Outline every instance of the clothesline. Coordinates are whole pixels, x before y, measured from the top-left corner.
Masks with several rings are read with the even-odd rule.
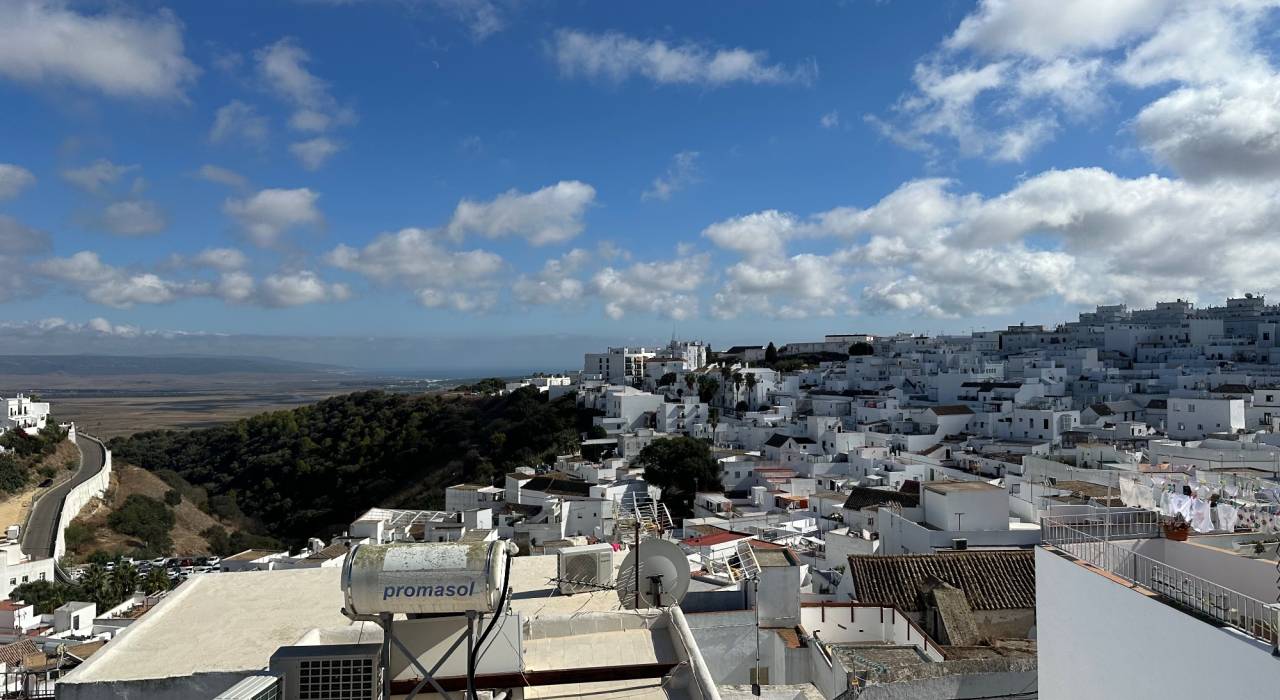
[[[1271,534],[1280,533],[1280,490],[1259,480],[1243,477],[1246,485],[1224,484],[1220,474],[1215,484],[1200,480],[1195,469],[1164,471],[1154,475],[1140,474],[1119,478],[1120,498],[1127,506],[1156,511],[1168,517],[1181,517],[1198,533],[1233,532],[1239,527]]]

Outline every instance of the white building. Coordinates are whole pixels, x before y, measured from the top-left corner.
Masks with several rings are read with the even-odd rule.
[[[46,402],[34,402],[28,397],[20,394],[15,398],[5,399],[6,408],[5,421],[0,427],[0,433],[13,429],[20,429],[33,436],[46,426],[48,416],[50,412],[50,404]]]
[[[1186,398],[1170,397],[1168,403],[1167,432],[1170,438],[1184,440],[1198,440],[1214,433],[1234,433],[1246,429],[1246,418],[1244,401],[1240,399],[1216,398]]]

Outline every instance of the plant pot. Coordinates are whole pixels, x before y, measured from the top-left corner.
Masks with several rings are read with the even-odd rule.
[[[1174,541],[1187,541],[1190,530],[1189,524],[1166,524],[1163,529],[1165,538]]]

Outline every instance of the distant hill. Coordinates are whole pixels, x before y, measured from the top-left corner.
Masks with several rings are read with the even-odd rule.
[[[66,355],[0,355],[0,376],[9,375],[21,376],[59,374],[92,377],[124,375],[205,375],[239,373],[262,373],[271,374],[332,372],[344,369],[336,366],[301,362],[262,357],[168,356]]]
[[[219,427],[187,431],[148,431],[108,442],[116,458],[153,470],[172,469],[187,481],[208,491],[210,512],[235,521],[247,515],[259,533],[297,543],[311,536],[338,533],[363,511],[374,506],[430,508],[443,506],[443,488],[458,482],[495,482],[518,466],[539,464],[576,448],[587,417],[578,412],[572,395],[550,401],[535,389],[527,388],[499,397],[428,394],[410,395],[371,391],[338,396],[305,407],[256,415]]]

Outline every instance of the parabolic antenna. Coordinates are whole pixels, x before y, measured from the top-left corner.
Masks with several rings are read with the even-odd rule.
[[[690,570],[688,558],[678,545],[670,541],[654,538],[640,540],[627,555],[618,571],[616,587],[621,605],[626,608],[649,607],[662,607],[679,603],[687,593],[690,581]],[[639,595],[636,595],[638,577]]]

